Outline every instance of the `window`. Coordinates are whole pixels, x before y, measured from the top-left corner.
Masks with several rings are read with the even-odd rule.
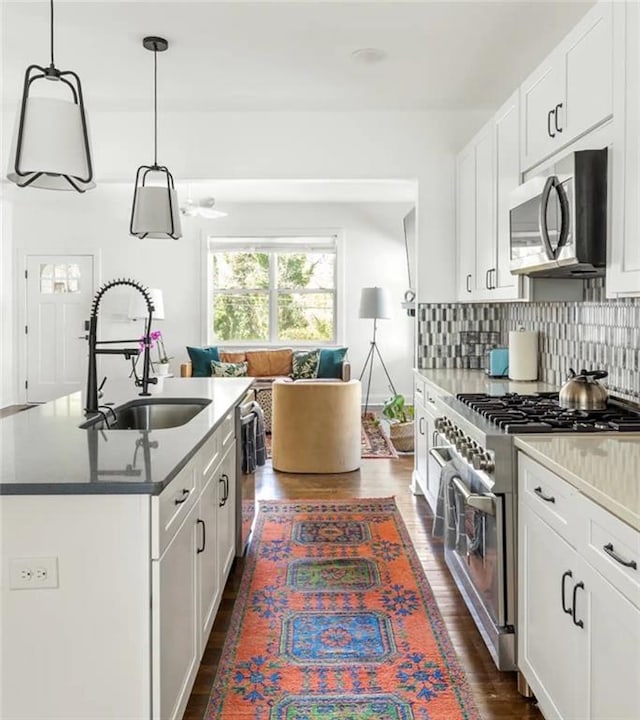
[[[209,243],[209,278],[211,293],[209,332],[215,341],[246,344],[284,343],[307,344],[326,344],[336,342],[336,237],[279,237],[275,238],[217,238]]]
[[[41,294],[80,293],[80,281],[81,275],[79,266],[76,264],[40,264],[40,290]]]

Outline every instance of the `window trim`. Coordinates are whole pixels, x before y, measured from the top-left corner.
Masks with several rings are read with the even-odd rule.
[[[342,264],[343,252],[343,230],[334,228],[315,228],[311,230],[305,229],[268,230],[264,232],[236,233],[222,233],[218,236],[210,234],[203,235],[203,294],[205,301],[202,317],[202,332],[203,344],[214,345],[223,348],[251,349],[255,348],[318,347],[338,347],[343,345],[343,333],[344,277]],[[220,341],[213,337],[213,324],[210,317],[214,298],[213,278],[211,270],[212,254],[215,249],[220,250],[220,240],[228,241],[227,247],[229,251],[247,249],[241,241],[256,238],[257,244],[270,238],[302,238],[310,240],[308,250],[319,252],[328,248],[319,245],[314,248],[312,238],[333,238],[335,251],[334,280],[334,289],[327,291],[334,294],[333,318],[334,328],[334,339],[328,342],[294,340],[290,341],[282,341],[272,338],[254,341]],[[269,297],[270,329],[276,327],[277,302],[272,302],[272,295],[277,294],[278,290],[275,286],[276,262],[270,262],[270,286],[266,291]],[[286,292],[317,293],[323,290],[311,290],[305,289],[290,289]],[[270,252],[278,252],[278,247],[276,242]],[[238,241],[237,245],[233,243],[235,237]],[[290,250],[296,248],[292,243]]]

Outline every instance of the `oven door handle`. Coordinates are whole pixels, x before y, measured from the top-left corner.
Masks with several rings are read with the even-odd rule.
[[[429,455],[434,459],[441,469],[448,463],[448,459],[444,458],[440,451],[447,448],[442,448],[438,446],[436,447],[432,447],[429,451]]]
[[[496,515],[496,511],[494,498],[490,496],[471,493],[458,477],[454,477],[451,481],[457,490],[463,497],[465,504],[486,514],[494,516]]]

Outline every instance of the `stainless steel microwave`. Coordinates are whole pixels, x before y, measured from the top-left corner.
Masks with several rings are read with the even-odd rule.
[[[559,161],[542,175],[532,178],[512,192],[510,198],[510,237],[511,273],[542,277],[590,277],[604,274],[606,261],[607,207],[607,149],[577,151]]]

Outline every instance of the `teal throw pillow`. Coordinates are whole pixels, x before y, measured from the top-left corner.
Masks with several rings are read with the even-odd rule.
[[[248,366],[248,362],[229,362],[211,361],[211,374],[215,377],[238,377],[247,376]]]
[[[219,361],[219,352],[217,346],[197,347],[191,347],[187,346],[187,351],[191,360],[193,377],[209,377],[212,375],[211,364],[212,361]]]
[[[319,378],[342,379],[342,367],[347,351],[347,347],[341,348],[321,348],[317,376]]]
[[[292,377],[295,379],[311,379],[317,377],[320,354],[320,349],[315,349],[308,351],[294,351],[292,358]]]

